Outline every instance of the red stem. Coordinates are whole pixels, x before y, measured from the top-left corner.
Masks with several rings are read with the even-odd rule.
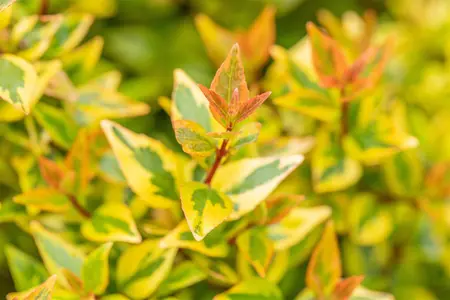
[[[204,183],[208,185],[210,185],[213,178],[223,158],[227,153],[228,152],[226,148],[227,148],[228,140],[224,140],[221,147],[217,152],[216,154],[216,158],[212,167],[208,173]]]
[[[86,218],[91,218],[91,213],[81,206],[78,202],[75,196],[71,195],[68,196],[68,197],[73,206],[80,214],[81,215]]]
[[[41,5],[39,14],[42,16],[42,15],[46,15],[48,13],[49,5],[49,0],[41,0]]]

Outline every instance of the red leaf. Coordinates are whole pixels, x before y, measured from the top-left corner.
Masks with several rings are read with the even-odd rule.
[[[39,166],[41,174],[41,175],[48,185],[56,189],[59,189],[61,182],[62,181],[64,176],[64,172],[62,168],[55,162],[48,159],[44,157],[40,157],[39,160]]]
[[[243,105],[241,107],[237,118],[237,122],[241,122],[247,118],[259,107],[268,99],[271,94],[271,92],[267,92],[253,98],[249,100]]]
[[[224,99],[219,95],[213,91],[200,84],[198,85],[203,93],[207,99],[209,103],[210,110],[213,116],[216,120],[218,122],[225,128],[227,128],[229,116],[228,115],[228,105]]]
[[[356,288],[361,284],[364,279],[364,276],[354,276],[347,278],[340,281],[336,286],[333,293],[333,299],[338,300],[348,300]]]

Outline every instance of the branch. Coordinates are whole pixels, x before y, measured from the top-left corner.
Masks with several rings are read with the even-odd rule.
[[[68,195],[68,197],[73,206],[80,214],[81,215],[86,218],[90,218],[92,217],[91,213],[81,206],[77,200],[75,196],[71,195]]]
[[[48,13],[49,5],[49,0],[41,0],[41,6],[40,8],[39,15],[46,15]]]
[[[228,152],[226,148],[228,143],[228,140],[224,140],[221,147],[217,152],[216,154],[216,158],[212,167],[208,173],[204,183],[208,185],[210,185],[213,178],[224,156],[226,156],[227,152]]]

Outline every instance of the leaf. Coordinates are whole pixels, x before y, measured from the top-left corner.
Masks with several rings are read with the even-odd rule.
[[[62,23],[59,27],[55,34],[55,38],[51,42],[45,54],[45,58],[47,59],[61,56],[69,52],[79,45],[86,35],[94,19],[91,15],[86,14],[70,13],[66,13],[63,18]]]
[[[205,130],[201,126],[194,122],[185,120],[177,120],[173,122],[174,132],[175,130],[175,136],[179,144],[183,146],[183,151],[191,155],[205,157],[209,156],[215,152],[217,147],[215,142],[212,138],[207,135]]]
[[[177,291],[182,290],[206,279],[207,277],[206,273],[191,261],[184,261],[174,268],[166,280],[162,282],[162,283],[158,290],[158,296],[166,296],[172,294]]]
[[[17,204],[10,200],[5,200],[7,201],[3,201],[1,206],[0,207],[0,223],[17,222],[25,221],[25,219],[28,224],[28,218],[29,218],[25,207],[21,205]]]
[[[239,110],[238,115],[236,122],[241,122],[248,118],[252,114],[270,97],[271,93],[272,92],[266,92],[264,93],[256,96],[250,99],[246,102],[242,104]]]
[[[306,282],[307,286],[312,290],[313,290],[318,298],[327,297],[331,295],[334,289],[340,280],[342,273],[339,248],[332,220],[326,225],[320,241],[313,253],[307,269]]]
[[[292,172],[303,160],[303,156],[299,155],[291,155],[293,156],[244,159],[232,162],[219,168],[212,182],[212,187],[224,193],[230,197],[233,203],[233,212],[230,218],[235,219],[253,210],[259,204],[278,186],[280,182]],[[231,178],[229,174],[234,174]]]
[[[343,300],[352,299],[350,298],[356,288],[361,284],[364,279],[364,276],[353,276],[348,278],[347,278],[340,281],[336,286],[333,292],[333,299],[339,300]]]
[[[231,147],[238,149],[251,143],[256,142],[257,139],[261,130],[262,124],[258,122],[249,122],[251,123],[247,123],[240,128],[239,128],[237,136],[233,138],[231,143]]]
[[[5,254],[14,283],[16,290],[20,292],[29,290],[33,287],[38,285],[45,281],[48,277],[48,274],[43,265],[39,261],[11,245],[5,245]]]
[[[224,98],[215,92],[200,84],[199,83],[199,87],[209,103],[209,108],[211,113],[216,121],[221,124],[223,128],[228,128],[229,122],[229,105]]]
[[[211,132],[217,126],[213,122],[213,118],[209,110],[209,104],[207,100],[200,89],[195,83],[184,71],[178,69],[174,71],[174,86],[172,96],[172,103],[171,114],[172,122],[179,120],[183,120],[192,121],[200,125],[206,132]]]
[[[14,3],[17,0],[1,0],[0,3],[0,12],[4,10]]]
[[[214,234],[213,232],[201,241],[196,240],[191,232],[186,220],[183,220],[179,225],[168,234],[160,241],[160,247],[165,249],[168,248],[178,248],[187,249],[198,252],[204,255],[214,257],[225,257],[229,251],[229,247],[227,243],[222,236]]]
[[[317,206],[319,207],[307,208],[295,208],[278,223],[268,225],[268,235],[274,242],[275,248],[277,251],[287,249],[302,241],[305,237],[317,227],[331,216],[331,209],[326,206]]]
[[[19,295],[7,295],[7,300],[51,300],[52,298],[52,291],[56,281],[57,276],[53,275],[40,285],[29,291],[24,293],[22,293]]]
[[[177,249],[171,249],[165,250],[159,249],[155,240],[148,240],[138,245],[130,247],[120,256],[117,267],[116,277],[118,288],[126,295],[133,298],[140,299],[147,298],[155,292],[159,286],[169,274],[171,268],[177,251]]]
[[[348,208],[348,222],[350,237],[355,244],[367,246],[374,245],[387,241],[394,229],[394,221],[388,207],[379,203],[377,198],[373,195],[368,193],[361,193],[353,196]]]
[[[265,277],[270,263],[274,254],[274,245],[272,241],[268,237],[265,228],[261,227],[255,227],[246,231],[242,234],[238,236],[236,242],[238,249],[244,256],[252,265],[261,277]]]
[[[317,143],[312,156],[312,171],[314,190],[318,193],[322,193],[343,190],[357,183],[362,175],[362,169],[360,164],[356,161],[348,157],[344,151],[340,147],[338,133],[329,132],[322,130],[317,135]]]
[[[104,121],[101,123],[104,132],[119,163],[120,167],[132,190],[152,207],[161,208],[173,207],[177,205],[179,200],[178,191],[177,180],[180,176],[175,154],[161,143],[144,135],[134,133],[110,121]]]
[[[182,186],[180,191],[182,208],[188,224],[195,239],[198,241],[202,240],[208,233],[224,221],[232,213],[232,203],[228,196],[221,193],[205,184],[198,182],[188,182]]]
[[[31,222],[31,232],[38,248],[40,254],[49,273],[58,275],[58,282],[64,286],[68,287],[68,283],[63,274],[63,269],[67,269],[77,276],[81,277],[81,271],[84,259],[84,255],[81,251],[65,241],[58,236],[46,230],[38,222]]]
[[[32,15],[21,19],[13,28],[11,32],[11,42],[17,49],[17,55],[27,60],[33,61],[42,57],[47,50],[51,42],[55,38],[55,34],[60,27],[63,21],[63,17],[59,15],[48,16],[44,18],[41,18],[37,15]]]
[[[116,91],[110,90],[106,90],[99,86],[92,86],[88,85],[78,89],[78,96],[73,105],[74,114],[76,115],[76,119],[79,124],[86,125],[95,124],[105,119],[115,119],[139,116],[148,114],[150,110],[149,106],[144,103],[136,101]]]
[[[89,240],[97,242],[107,242],[112,241],[117,242],[140,243],[142,239],[138,231],[134,220],[130,210],[126,205],[119,203],[106,203],[97,209],[90,220],[84,222],[81,228],[82,234]]]
[[[350,298],[350,300],[395,300],[394,296],[390,294],[373,291],[362,287],[358,287],[355,291]]]
[[[72,118],[65,112],[61,109],[43,103],[39,103],[34,110],[34,115],[39,124],[43,127],[50,136],[56,144],[64,149],[69,149],[75,140],[78,131],[78,127]]]
[[[59,191],[55,189],[51,188],[38,188],[16,196],[14,198],[14,202],[30,207],[41,210],[45,211],[58,213],[65,212],[71,207],[69,200],[66,195]]]
[[[200,255],[196,253],[192,253],[190,256],[194,262],[196,264],[203,270],[208,274],[208,280],[216,285],[224,287],[228,287],[236,284],[240,281],[238,275],[234,269],[229,264],[224,261],[215,258],[213,259]]]
[[[240,49],[238,44],[234,44],[225,60],[216,73],[211,85],[210,89],[219,95],[230,105],[230,109],[236,110],[238,104],[245,103],[249,98],[249,92],[245,78],[244,69],[240,55]],[[233,94],[237,88],[238,94],[238,100],[235,107],[232,102]]]
[[[276,105],[298,112],[307,116],[312,117],[321,121],[328,122],[335,121],[339,115],[339,107],[338,102],[329,95],[325,93],[311,89],[297,88],[289,94],[277,98],[273,101]]]
[[[0,77],[0,98],[11,104],[17,109],[22,111],[27,115],[30,111],[30,103],[32,99],[37,80],[37,75],[33,66],[23,59],[14,55],[6,54],[0,55],[0,74],[3,74],[3,77]]]
[[[66,76],[64,72],[62,72],[62,63],[58,60],[51,60],[49,61],[40,61],[35,63],[34,66],[37,72],[38,77],[36,86],[31,103],[33,106],[37,103],[46,92],[49,85],[52,85],[54,77],[59,74],[63,74]]]
[[[110,251],[114,243],[106,243],[96,249],[89,254],[86,259],[83,265],[82,272],[82,277],[84,285],[84,290],[87,292],[92,292],[98,295],[104,294],[109,282],[109,264],[108,259]]]
[[[282,300],[283,298],[282,293],[277,286],[270,282],[264,279],[255,277],[251,279],[243,281],[224,293],[218,295],[214,297],[214,300],[231,300],[235,299],[262,300]]]
[[[342,50],[337,43],[337,42],[317,28],[313,23],[309,22],[307,26],[308,35],[311,43],[313,61],[315,69],[323,87],[341,87],[343,83],[343,78],[348,68],[346,58]]]

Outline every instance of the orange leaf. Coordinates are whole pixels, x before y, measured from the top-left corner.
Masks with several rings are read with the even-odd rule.
[[[199,87],[207,99],[209,103],[209,107],[212,114],[216,121],[220,124],[225,128],[227,128],[228,124],[229,117],[228,114],[228,105],[226,101],[219,95],[215,92],[200,84],[199,83]]]
[[[316,247],[313,253],[307,269],[306,283],[309,288],[314,291],[318,298],[322,298],[330,296],[333,292],[341,277],[342,272],[339,249],[333,223],[330,220],[326,225],[321,239],[319,243]]]
[[[239,102],[243,103],[248,100],[249,96],[249,92],[245,78],[244,68],[241,59],[240,53],[240,49],[238,44],[234,44],[226,59],[218,70],[211,84],[211,89],[223,98],[229,105],[230,103],[235,89],[237,88],[239,93]]]
[[[361,284],[364,279],[364,276],[354,276],[347,278],[340,281],[336,286],[333,293],[333,299],[336,300],[348,300],[356,288]]]
[[[253,98],[249,100],[244,104],[241,107],[238,115],[237,122],[241,122],[247,118],[259,107],[270,97],[271,93],[272,92],[266,92]]]
[[[312,48],[313,63],[322,86],[327,87],[341,87],[343,83],[342,81],[348,66],[346,58],[343,51],[336,41],[316,27],[313,23],[310,22],[306,25]]]
[[[59,189],[61,183],[65,174],[65,173],[61,167],[55,162],[44,157],[40,157],[39,160],[39,166],[41,174],[41,175],[48,185],[56,189]]]

